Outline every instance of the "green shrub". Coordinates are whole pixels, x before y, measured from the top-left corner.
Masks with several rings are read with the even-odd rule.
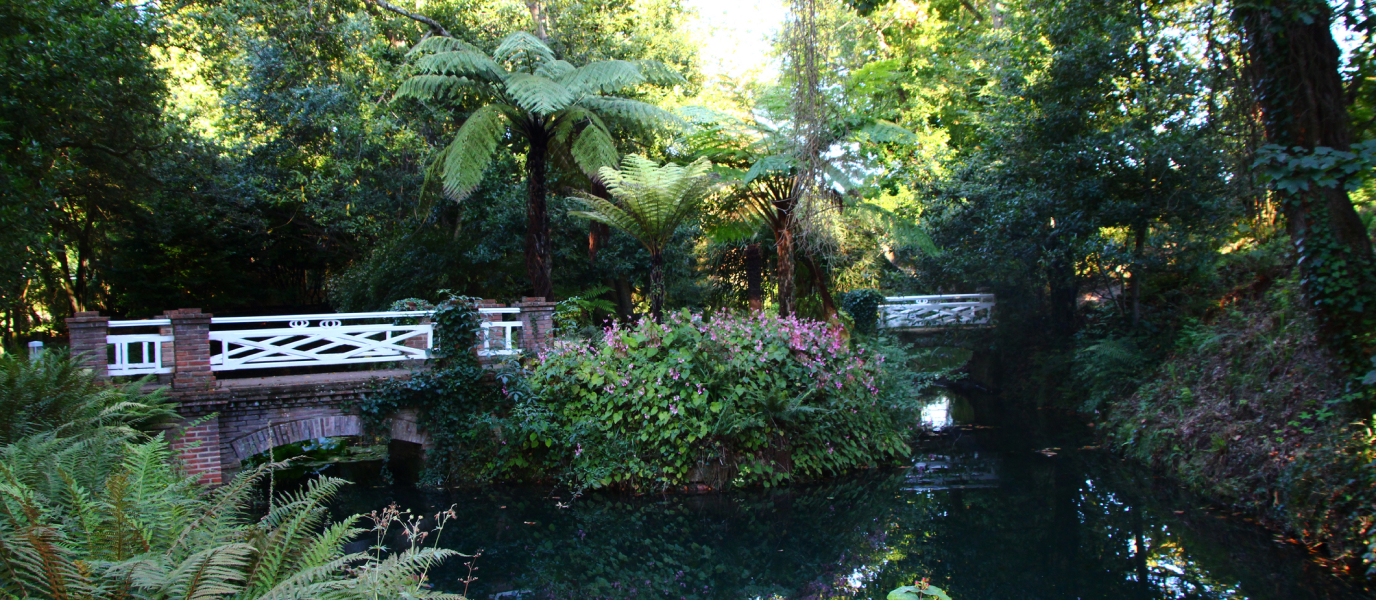
[[[25,437],[50,432],[60,436],[76,436],[100,427],[117,427],[135,431],[147,431],[178,418],[162,390],[144,394],[141,389],[145,382],[137,381],[120,386],[112,386],[97,382],[93,374],[65,355],[57,352],[46,352],[34,360],[19,354],[0,355],[0,444],[11,444]]]
[[[878,306],[884,302],[885,298],[878,290],[870,289],[859,289],[841,294],[841,309],[853,319],[855,331],[866,335],[876,333],[878,322]]]
[[[524,402],[525,448],[546,448],[546,460],[564,460],[574,484],[652,489],[697,482],[716,486],[778,483],[824,477],[908,454],[902,431],[915,408],[903,381],[886,376],[886,354],[862,347],[854,348],[823,322],[720,312],[706,317],[682,312],[668,315],[661,325],[646,320],[630,327],[612,326],[596,343],[567,343],[542,356],[529,378],[530,391],[541,400]]]

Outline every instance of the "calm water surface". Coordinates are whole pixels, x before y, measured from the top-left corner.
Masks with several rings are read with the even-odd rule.
[[[641,496],[594,494],[571,500],[566,491],[540,487],[500,487],[448,492],[421,491],[409,486],[350,486],[335,509],[341,514],[369,511],[393,503],[429,515],[455,504],[459,516],[443,533],[439,544],[468,554],[482,549],[469,598],[883,598],[890,589],[924,577],[947,590],[955,600],[1197,598],[1303,599],[1372,597],[1357,584],[1329,576],[1302,548],[1284,543],[1237,517],[1208,509],[1199,499],[1097,450],[1083,448],[1084,432],[1044,411],[1010,415],[991,404],[946,396],[923,414],[930,423],[951,425],[943,435],[930,437],[909,468],[875,470],[825,484],[690,496]],[[440,589],[463,592],[464,561],[455,561],[430,574]]]

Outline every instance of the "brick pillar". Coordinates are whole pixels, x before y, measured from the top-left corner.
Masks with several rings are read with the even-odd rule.
[[[192,427],[186,428],[171,440],[170,447],[176,453],[188,475],[198,475],[200,483],[217,487],[225,482],[221,462],[221,447],[219,419],[212,416]]]
[[[108,362],[107,339],[109,318],[100,316],[98,312],[90,311],[86,312],[77,312],[73,317],[66,319],[69,333],[69,346],[71,355],[79,363],[94,372],[97,380],[108,380]]]
[[[209,359],[209,332],[212,315],[197,308],[169,311],[166,315],[171,321],[175,370],[172,380],[173,391],[209,391],[215,387],[215,377],[211,371]]]
[[[542,297],[525,297],[516,306],[521,309],[520,316],[522,323],[521,344],[528,355],[542,353],[548,350],[553,340],[553,314],[556,302],[548,302]]]
[[[403,345],[407,347],[422,350],[429,348],[430,339],[429,338],[430,334],[420,334],[403,340]],[[418,324],[430,324],[433,320],[429,317],[419,317]]]

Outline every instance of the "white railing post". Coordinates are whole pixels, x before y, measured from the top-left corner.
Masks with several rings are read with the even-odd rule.
[[[44,342],[40,341],[31,341],[27,343],[29,360],[38,360],[41,356],[44,350]]]

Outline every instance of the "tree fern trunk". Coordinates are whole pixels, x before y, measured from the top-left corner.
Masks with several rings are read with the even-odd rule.
[[[745,260],[748,304],[752,311],[759,311],[763,309],[762,296],[762,279],[763,263],[761,247],[759,243],[750,243],[745,250]]]
[[[549,234],[549,220],[547,206],[547,189],[546,176],[547,170],[548,140],[543,136],[541,132],[530,136],[526,165],[527,184],[528,188],[526,256],[526,265],[534,296],[552,300],[553,296],[551,276],[551,252]]]
[[[650,286],[650,310],[652,318],[657,322],[662,321],[662,313],[666,295],[663,257],[661,252],[652,252],[651,257]]]
[[[785,226],[778,229],[774,232],[777,251],[777,267],[778,289],[777,296],[779,307],[780,315],[785,317],[792,316],[795,312],[795,304],[796,290],[794,278],[794,260],[793,255],[794,247],[793,232],[790,227]]]

